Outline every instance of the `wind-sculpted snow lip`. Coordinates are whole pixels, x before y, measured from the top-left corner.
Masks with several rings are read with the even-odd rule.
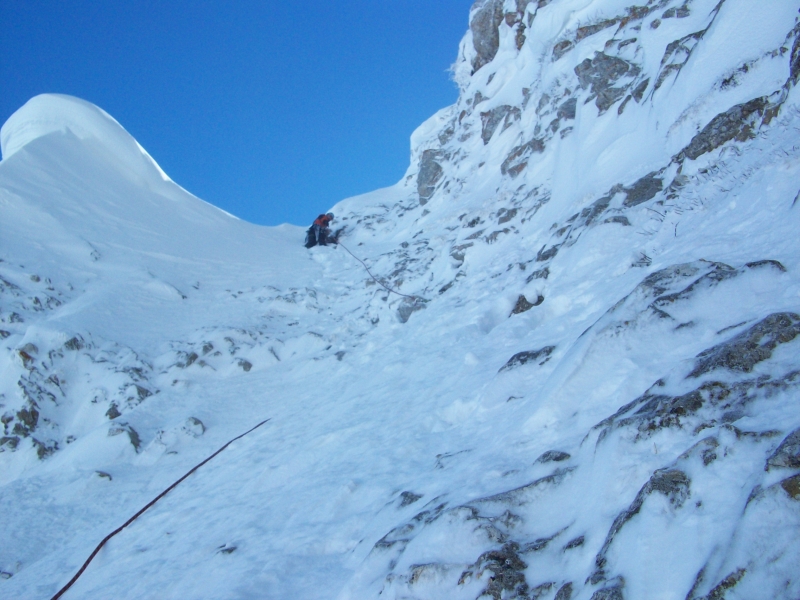
[[[31,99],[8,119],[0,131],[3,160],[7,160],[29,144],[46,136],[54,134],[72,135],[82,140],[91,139],[104,146],[104,151],[122,166],[132,169],[139,175],[156,182],[172,182],[152,158],[123,128],[115,119],[98,107],[74,97],[58,94],[41,94]]]

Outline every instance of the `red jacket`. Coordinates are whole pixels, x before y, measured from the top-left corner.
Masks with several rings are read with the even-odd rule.
[[[328,227],[330,222],[332,219],[325,214],[321,214],[314,222],[313,225],[318,225],[322,227]]]

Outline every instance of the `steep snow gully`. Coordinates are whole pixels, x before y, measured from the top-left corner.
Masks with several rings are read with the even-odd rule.
[[[435,114],[412,135],[410,168],[399,184],[334,205],[342,240],[385,285],[426,302],[387,293],[341,248],[303,248],[300,226],[256,227],[212,207],[178,187],[109,114],[76,98],[45,94],[29,101],[3,125],[0,181],[0,598],[49,598],[69,581],[100,540],[223,443],[267,418],[268,422],[202,467],[107,544],[64,598],[543,599],[558,600],[800,598],[800,244],[798,238],[800,183],[800,0],[478,0],[452,72],[461,92],[457,103]]]

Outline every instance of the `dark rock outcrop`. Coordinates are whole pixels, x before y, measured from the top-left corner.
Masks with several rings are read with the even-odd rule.
[[[206,428],[203,422],[199,419],[195,417],[189,417],[186,421],[182,427],[182,431],[187,434],[193,437],[199,437],[205,433]]]
[[[512,220],[518,214],[518,209],[514,208],[512,209],[508,209],[502,208],[497,212],[498,220],[498,224],[503,224]]]
[[[786,268],[779,261],[770,259],[760,260],[746,263],[745,267],[751,269],[765,267],[770,267],[778,270],[783,273],[787,272]]]
[[[800,372],[793,371],[779,377],[759,377],[730,384],[720,381],[707,381],[691,392],[673,396],[662,392],[664,381],[659,380],[643,395],[621,408],[613,415],[595,426],[604,429],[597,441],[602,440],[611,428],[636,426],[641,437],[667,427],[681,427],[687,423],[689,418],[694,416],[695,431],[721,423],[729,424],[746,415],[747,406],[758,399],[794,388],[800,383]]]
[[[622,592],[623,586],[622,582],[615,582],[615,584],[608,586],[594,592],[590,600],[624,600],[624,596]]]
[[[574,47],[574,42],[571,40],[563,40],[553,45],[553,61],[557,61],[565,54]]]
[[[107,435],[110,437],[116,436],[122,434],[127,434],[130,442],[137,453],[140,451],[141,445],[141,439],[137,431],[133,427],[126,423],[116,423],[109,428]]]
[[[544,268],[536,270],[529,275],[526,279],[526,283],[530,283],[532,281],[536,279],[547,279],[550,273],[548,267],[544,267]]]
[[[772,455],[767,460],[765,469],[776,468],[785,468],[800,469],[800,429],[796,429],[784,439]]]
[[[476,54],[472,62],[473,72],[477,71],[482,67],[493,60],[499,48],[499,27],[503,20],[503,0],[479,0],[473,6],[474,12],[470,21],[470,27],[473,37],[473,44]]]
[[[510,126],[513,121],[519,120],[521,113],[519,108],[506,105],[502,105],[488,111],[481,113],[482,127],[481,135],[484,145],[488,144],[495,132],[498,126],[503,122],[503,127],[501,131]]]
[[[725,593],[736,586],[746,574],[746,570],[741,568],[740,568],[727,576],[706,595],[702,599],[697,600],[724,600]]]
[[[651,199],[657,195],[663,188],[663,179],[659,177],[660,172],[652,172],[640,179],[629,188],[625,188],[626,198],[623,204],[627,207],[635,206]]]
[[[520,174],[527,166],[529,158],[531,154],[544,152],[545,146],[543,140],[535,138],[521,145],[514,147],[501,165],[501,172],[505,175],[510,175],[513,179]]]
[[[400,508],[410,505],[416,502],[422,498],[422,495],[418,494],[409,491],[405,491],[400,494],[401,501],[399,505]]]
[[[504,504],[508,506],[518,506],[524,504],[529,501],[530,497],[540,493],[542,490],[560,485],[570,473],[574,471],[576,467],[566,467],[562,468],[558,468],[549,475],[542,477],[522,486],[470,502],[473,504],[489,503],[496,504]]]
[[[401,323],[406,323],[413,313],[423,309],[426,307],[424,301],[418,298],[404,298],[397,310],[397,316]]]
[[[437,150],[425,150],[422,154],[419,165],[419,171],[417,177],[417,189],[420,200],[420,204],[426,204],[435,191],[436,185],[442,177],[443,173],[443,169],[438,161],[442,159],[443,153]]]
[[[647,497],[656,492],[666,496],[672,506],[679,509],[690,495],[690,479],[684,472],[674,468],[656,470],[647,483],[642,487],[629,507],[616,517],[607,535],[605,542],[595,558],[595,572],[590,576],[589,581],[595,584],[605,580],[606,555],[615,537],[626,523],[639,513]],[[613,593],[614,587],[610,587],[599,591],[591,598],[622,598],[621,589]],[[596,595],[607,590],[607,595]]]
[[[767,97],[759,97],[745,103],[737,105],[713,118],[690,142],[676,157],[679,161],[686,157],[693,160],[704,154],[713,150],[734,139],[743,142],[754,137],[754,131],[758,124],[758,118],[764,116],[769,103]]]
[[[548,248],[546,246],[541,249],[537,254],[536,261],[541,262],[548,261],[556,256],[560,248],[561,244],[557,244],[552,246]]]
[[[800,501],[800,475],[796,475],[782,481],[780,484],[783,489],[792,499]]]
[[[573,588],[572,582],[568,582],[563,585],[557,592],[555,596],[554,600],[571,600],[572,596]]]
[[[541,305],[544,300],[544,296],[538,295],[536,301],[532,304],[524,295],[520,295],[514,307],[511,312],[511,315],[520,314],[527,311],[536,306]]]
[[[74,336],[64,344],[64,348],[71,351],[77,351],[82,349],[85,344],[83,338],[80,336]]]
[[[628,86],[614,86],[623,77],[634,77],[640,73],[639,67],[617,57],[611,56],[601,52],[596,52],[593,58],[582,61],[574,70],[583,89],[591,89],[592,94],[596,96],[596,105],[601,113],[605,112],[612,105],[624,96]]]
[[[593,24],[579,27],[576,32],[576,41],[580,41],[610,27],[617,25],[619,21],[616,17],[612,19],[603,20]]]
[[[511,598],[527,598],[528,587],[524,572],[528,565],[519,557],[519,545],[514,542],[506,543],[500,550],[493,550],[482,554],[472,569],[476,571],[490,571],[494,574],[490,578],[489,583],[482,593],[480,597],[490,597],[496,600]]]
[[[112,402],[105,414],[111,420],[115,419],[123,414],[119,410],[116,404]]]
[[[539,365],[542,365],[549,360],[552,353],[555,349],[555,346],[547,346],[538,350],[520,352],[511,357],[499,372],[501,372],[512,369],[530,362],[538,362]]]
[[[561,451],[551,450],[544,453],[535,461],[536,463],[561,462],[570,458],[570,454]]]
[[[576,115],[577,99],[575,98],[571,98],[562,103],[559,107],[557,111],[557,117],[560,119],[570,120],[575,119]]]
[[[800,79],[800,30],[796,29],[797,33],[792,50],[790,64],[790,76],[789,81],[792,85],[796,85]]]
[[[744,332],[724,343],[713,347],[699,354],[694,368],[688,377],[697,377],[720,368],[738,372],[750,373],[755,365],[770,358],[774,349],[779,345],[793,341],[800,333],[800,315],[793,313],[774,313]]]
[[[18,436],[4,436],[0,438],[0,451],[4,451],[6,446],[11,450],[15,450],[18,446],[20,439]]]
[[[564,546],[563,550],[565,551],[580,547],[585,543],[585,536],[580,536],[571,540]]]
[[[705,31],[699,31],[683,37],[670,43],[666,48],[654,86],[654,91],[659,89],[670,75],[679,73],[687,62],[699,40],[703,37]]]

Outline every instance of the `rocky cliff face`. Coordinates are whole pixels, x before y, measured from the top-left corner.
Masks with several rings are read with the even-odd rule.
[[[503,297],[512,319],[523,317],[531,347],[510,357],[486,392],[494,411],[522,400],[534,413],[518,412],[530,437],[515,442],[542,448],[524,485],[457,503],[438,496],[380,538],[366,560],[376,593],[393,597],[531,598],[700,598],[795,597],[800,591],[791,565],[800,555],[777,522],[797,523],[796,470],[771,468],[772,453],[791,446],[798,424],[796,343],[798,315],[794,278],[782,261],[794,262],[798,250],[778,232],[781,214],[795,223],[796,183],[777,173],[797,165],[797,55],[800,42],[796,2],[757,6],[735,1],[563,2],[476,1],[453,74],[461,90],[458,103],[438,113],[415,134],[403,201],[381,208],[380,222],[391,222],[416,241],[381,259],[393,284],[423,292],[435,303],[454,296],[453,306],[485,301],[487,292]],[[638,392],[617,384],[576,397],[582,386],[642,377],[651,381]],[[601,316],[596,289],[600,273],[615,273],[603,283],[618,291]],[[431,553],[430,538],[458,540],[477,549],[472,554],[444,543]],[[609,503],[606,477],[619,478],[621,498]],[[786,289],[777,303],[754,299],[767,289]],[[643,366],[642,355],[665,351],[660,361]],[[445,224],[441,236],[425,236],[432,223]],[[773,409],[784,416],[773,422],[766,417]],[[469,282],[482,280],[481,294]]]
[[[88,569],[74,593],[88,597],[591,599],[799,598],[800,454],[800,250],[797,239],[800,160],[800,30],[796,0],[727,0],[481,0],[473,5],[453,73],[460,99],[425,122],[412,137],[410,168],[399,184],[333,206],[344,246],[365,261],[376,280],[340,248],[302,249],[300,228],[265,230],[230,219],[181,191],[147,161],[121,130],[91,117],[37,131],[40,113],[24,109],[3,130],[3,144],[15,151],[0,164],[0,317],[4,475],[0,509],[9,518],[0,549],[0,590],[11,597],[47,596],[65,582],[102,537],[217,446],[268,415],[273,420],[254,438],[236,444],[106,551],[102,569]],[[126,152],[108,161],[108,139]]]

